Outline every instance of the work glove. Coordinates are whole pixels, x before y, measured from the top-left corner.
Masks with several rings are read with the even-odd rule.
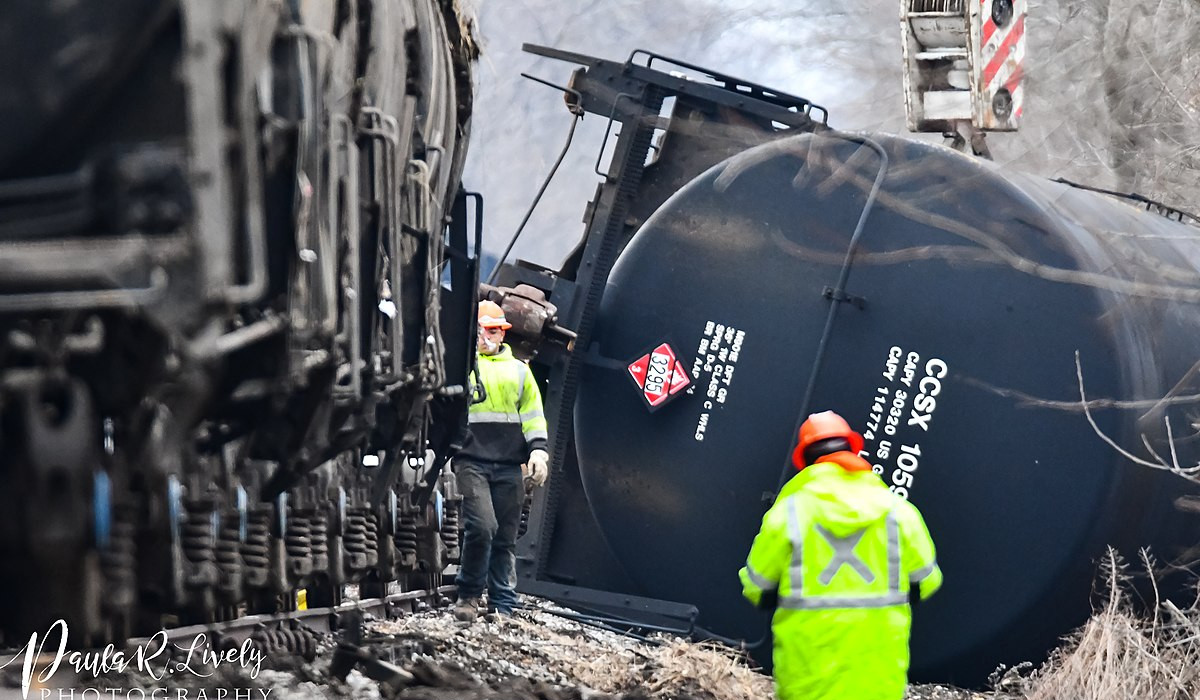
[[[542,449],[535,449],[530,453],[529,458],[525,464],[522,464],[522,475],[526,478],[536,487],[542,486],[548,477],[549,455],[547,451]]]

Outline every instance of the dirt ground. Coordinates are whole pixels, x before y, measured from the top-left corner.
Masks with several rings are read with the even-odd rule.
[[[155,679],[131,669],[90,679],[56,673],[52,686],[65,690],[48,697],[79,698],[84,688],[98,688],[100,697],[108,697],[111,689],[120,688],[112,697],[169,700],[222,700],[215,688],[230,689],[224,700],[235,700],[233,689],[255,688],[249,697],[267,700],[359,699],[379,700],[772,700],[772,678],[753,670],[744,654],[725,646],[659,635],[637,638],[565,618],[569,613],[540,601],[510,617],[484,615],[473,623],[458,622],[446,607],[392,620],[368,620],[361,640],[313,632],[304,628],[256,633],[255,641],[264,654],[257,674],[235,664],[222,665],[204,677],[181,673]],[[982,700],[989,696],[941,686],[911,686],[908,700]],[[18,663],[0,670],[0,700],[21,697]],[[32,688],[28,698],[42,698],[41,688]]]
[[[384,700],[624,700],[770,700],[773,696],[772,679],[752,669],[742,653],[713,643],[700,644],[665,636],[638,639],[566,619],[544,606],[520,611],[513,617],[487,615],[470,624],[457,621],[445,610],[431,611],[396,620],[371,622],[362,648],[384,662],[406,670],[412,677],[371,682],[361,664],[341,682],[329,681],[329,648],[313,663],[291,671],[274,672],[266,678],[278,688],[271,696],[288,700],[314,697],[378,697]],[[940,686],[910,686],[908,700],[983,700],[983,694]]]

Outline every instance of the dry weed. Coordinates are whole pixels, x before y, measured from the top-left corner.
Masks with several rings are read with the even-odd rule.
[[[650,674],[645,686],[648,691],[656,694],[701,696],[710,695],[715,698],[772,698],[772,682],[770,678],[752,670],[728,647],[714,643],[695,643],[681,639],[670,639],[653,649],[648,667]]]
[[[996,694],[997,699],[1048,700],[1193,700],[1200,697],[1200,611],[1194,606],[1184,611],[1169,601],[1153,600],[1153,611],[1142,614],[1135,611],[1131,603],[1126,568],[1116,553],[1110,549],[1105,569],[1107,600],[1094,616],[1035,672],[1024,678],[1005,677],[1004,689]],[[1153,578],[1153,564],[1144,554],[1143,563]]]

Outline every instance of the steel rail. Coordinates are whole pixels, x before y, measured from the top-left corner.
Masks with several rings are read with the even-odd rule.
[[[250,637],[261,626],[268,626],[296,621],[317,632],[337,632],[339,617],[349,612],[371,613],[380,618],[399,617],[416,612],[422,604],[437,608],[444,597],[453,600],[456,589],[454,585],[444,585],[430,590],[408,591],[384,597],[350,601],[334,606],[275,613],[246,615],[232,620],[183,626],[163,629],[167,640],[193,639],[199,635],[205,635],[207,643],[218,647],[230,641],[239,643]],[[126,643],[126,647],[142,646],[155,643],[155,634],[149,637],[130,638]]]

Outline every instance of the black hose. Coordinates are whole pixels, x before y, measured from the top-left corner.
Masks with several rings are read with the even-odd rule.
[[[632,633],[633,629],[687,636],[697,642],[708,641],[715,641],[732,648],[750,651],[764,646],[771,637],[766,635],[752,642],[721,635],[694,624],[687,629],[638,622],[634,620],[570,611],[563,611],[523,605],[523,609],[540,611],[584,624],[605,629],[652,642],[656,640]],[[629,628],[629,631],[618,629],[618,626]]]
[[[568,619],[582,622],[587,621],[622,626],[650,631],[656,631],[681,635],[691,634],[691,629],[678,628],[639,622],[631,619],[594,614],[568,611],[561,611],[532,607],[527,607],[526,609],[541,611]]]
[[[500,269],[510,253],[535,209],[566,155],[572,142],[576,127],[580,119],[580,114],[573,114],[572,120],[566,140],[558,157],[542,184],[516,231],[488,277],[487,284],[493,284]]]
[[[679,634],[683,632],[650,625],[642,625],[634,622],[599,616],[575,613],[519,604],[517,607],[527,610],[542,612],[560,617],[588,626],[626,636],[651,644],[660,644],[661,642],[647,636],[634,633],[631,629],[647,629],[667,631]],[[611,622],[631,628],[623,629],[608,623]]]
[[[770,638],[770,635],[765,635],[757,640],[752,642],[723,636],[699,626],[694,626],[692,636],[695,641],[716,641],[731,647],[748,651],[757,649],[765,645]]]
[[[800,427],[807,418],[816,380],[819,372],[840,302],[845,296],[845,289],[857,244],[888,167],[888,158],[886,152],[877,142],[866,136],[850,135],[832,132],[828,135],[848,140],[860,142],[876,151],[882,159],[877,174],[849,243],[836,285],[830,296],[830,305],[823,331],[821,335],[793,435],[798,435]],[[780,490],[793,474],[793,465],[785,464],[779,483]]]

